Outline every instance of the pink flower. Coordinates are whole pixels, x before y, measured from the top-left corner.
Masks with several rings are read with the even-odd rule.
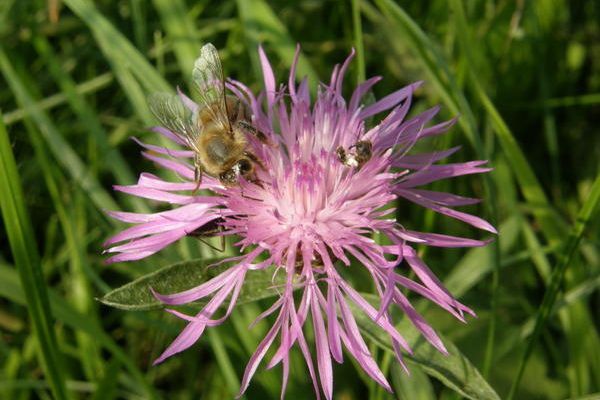
[[[204,298],[211,299],[197,315],[189,316],[173,310],[168,311],[189,322],[187,326],[158,359],[156,363],[186,349],[199,339],[206,327],[221,324],[232,311],[246,275],[273,265],[287,278],[278,300],[257,319],[276,314],[275,321],[246,366],[240,394],[246,390],[252,377],[271,347],[275,352],[267,364],[269,368],[281,363],[283,367],[282,398],[289,375],[289,350],[298,344],[305,360],[318,397],[321,387],[327,399],[332,399],[333,385],[332,361],[343,363],[343,347],[372,379],[391,392],[389,383],[371,355],[351,310],[351,303],[388,334],[403,368],[402,352],[412,353],[410,347],[390,318],[391,306],[399,307],[429,342],[442,353],[447,352],[442,341],[410,303],[401,289],[407,289],[432,301],[463,322],[465,313],[475,313],[454,299],[414,250],[414,244],[443,247],[470,247],[486,245],[487,241],[413,231],[401,226],[394,218],[394,208],[386,207],[400,197],[492,233],[497,231],[483,219],[458,211],[454,207],[473,204],[479,200],[418,188],[431,182],[463,175],[487,172],[484,160],[440,165],[435,163],[455,152],[458,148],[423,154],[407,154],[419,139],[445,133],[455,120],[427,127],[440,108],[436,107],[407,119],[414,91],[421,83],[414,83],[391,94],[368,106],[361,105],[361,99],[381,78],[371,78],[357,87],[348,102],[342,97],[342,81],[353,54],[340,66],[335,67],[329,84],[320,86],[316,100],[312,105],[306,79],[298,85],[294,82],[297,54],[293,63],[287,87],[277,88],[271,67],[263,51],[259,49],[266,91],[257,98],[242,82],[229,81],[228,88],[248,105],[253,115],[252,124],[267,136],[273,145],[266,145],[251,139],[252,150],[265,166],[257,169],[257,183],[242,181],[239,186],[225,188],[215,179],[204,176],[201,188],[213,190],[216,196],[194,196],[194,170],[190,163],[192,151],[167,149],[140,143],[148,151],[145,156],[182,177],[184,182],[168,182],[146,173],[142,174],[137,184],[116,189],[133,195],[177,205],[173,210],[150,214],[111,212],[113,217],[135,225],[107,241],[112,262],[142,259],[209,223],[221,222],[225,235],[239,235],[237,265],[197,287],[178,294],[154,294],[166,305],[181,305]],[[373,279],[380,298],[378,306],[373,306],[344,279],[359,263]],[[154,130],[182,146],[181,134],[159,127]],[[316,361],[304,334],[308,325],[314,330]],[[390,110],[374,128],[366,129],[365,119]],[[359,159],[358,142],[372,146],[371,156]],[[392,245],[380,245],[368,236],[375,232],[385,235]],[[407,265],[419,280],[409,280],[401,272]],[[193,110],[197,106],[180,92],[182,103]],[[224,317],[213,316],[228,301]],[[294,301],[294,290],[301,291],[300,302]],[[346,162],[341,162],[340,147],[346,155]],[[262,95],[266,97],[266,108],[261,105]]]

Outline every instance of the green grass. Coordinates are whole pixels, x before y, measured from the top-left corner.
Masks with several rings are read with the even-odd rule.
[[[432,189],[485,198],[482,204],[469,209],[494,222],[501,230],[497,241],[488,247],[468,250],[420,249],[426,260],[457,297],[477,311],[479,317],[463,325],[415,297],[414,302],[455,351],[449,360],[430,354],[424,345],[409,362],[414,375],[404,376],[375,332],[369,341],[398,396],[377,388],[350,360],[335,369],[335,395],[341,399],[430,399],[437,398],[590,399],[600,393],[600,316],[600,241],[597,205],[600,194],[600,144],[597,113],[600,102],[600,59],[597,42],[600,8],[593,0],[516,2],[507,0],[445,1],[354,0],[343,2],[242,0],[202,1],[79,0],[16,2],[0,2],[0,192],[2,215],[0,236],[0,399],[56,398],[135,399],[233,398],[237,393],[244,366],[270,325],[265,321],[248,331],[247,324],[271,302],[265,298],[239,307],[227,323],[208,334],[195,347],[155,368],[150,364],[181,329],[181,323],[159,311],[122,311],[94,300],[136,278],[188,258],[216,255],[191,240],[143,261],[105,266],[101,242],[124,226],[106,217],[104,210],[152,211],[157,205],[112,192],[111,184],[132,184],[143,171],[157,172],[128,137],[136,136],[156,145],[162,141],[146,129],[155,122],[144,100],[150,92],[190,89],[190,69],[202,43],[211,42],[219,48],[226,74],[259,90],[262,86],[257,46],[263,44],[279,81],[285,80],[297,43],[303,45],[297,75],[314,83],[328,79],[332,68],[354,48],[357,54],[345,83],[348,94],[356,82],[377,74],[384,77],[373,92],[377,98],[415,80],[425,80],[414,101],[413,114],[439,103],[444,107],[438,120],[461,115],[450,134],[427,143],[434,149],[460,145],[464,148],[450,160],[488,159],[495,170],[485,177],[473,176],[442,183]],[[453,221],[402,203],[400,221],[405,227],[472,236],[480,234]],[[247,399],[279,397],[280,370],[260,370],[246,395]],[[297,352],[292,355],[288,398],[313,398],[309,376]],[[58,22],[51,22],[49,8],[58,6]]]

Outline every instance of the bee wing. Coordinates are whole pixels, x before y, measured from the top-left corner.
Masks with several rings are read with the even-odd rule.
[[[174,133],[192,149],[197,151],[197,140],[201,132],[200,127],[195,123],[193,114],[182,102],[179,96],[166,93],[153,93],[148,98],[148,104],[151,111],[155,117],[159,120],[162,125]]]
[[[213,122],[220,124],[222,128],[232,133],[231,123],[229,119],[225,95],[225,84],[222,67],[218,53],[216,49],[212,44],[208,43],[202,47],[199,58],[196,59],[193,70],[193,79],[197,86],[199,91],[199,98],[202,109],[207,111]]]

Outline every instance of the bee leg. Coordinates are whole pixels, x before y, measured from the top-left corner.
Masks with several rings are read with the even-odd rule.
[[[220,248],[216,248],[217,251],[221,252],[221,253],[225,251],[225,237],[223,235],[219,235],[220,239]],[[223,229],[221,228],[220,228],[221,230]]]
[[[223,235],[219,235],[220,239],[220,243],[218,247],[210,243],[206,240],[201,237],[195,237],[195,238],[208,246],[212,249],[216,251],[221,253],[225,251],[225,238]],[[220,227],[218,228],[220,233],[223,232],[223,229],[224,228]]]
[[[224,252],[225,248],[225,243],[224,238],[225,237],[221,236],[220,244],[219,247],[213,245],[207,241],[201,238],[195,238],[197,239],[212,249],[216,251],[221,253]]]
[[[194,162],[195,166],[194,173],[194,181],[196,182],[196,186],[193,191],[192,194],[194,196],[199,189],[202,181],[202,177],[203,171],[201,166],[196,157]]]
[[[275,147],[275,144],[272,143],[263,132],[259,130],[246,120],[238,120],[237,124],[239,128],[251,134],[255,137],[262,143],[271,147]]]
[[[255,155],[252,153],[248,152],[244,152],[244,155],[248,158],[253,162],[259,166],[263,171],[266,171],[266,169],[264,165],[260,159]]]
[[[258,157],[252,153],[248,152],[244,152],[244,156],[248,158],[254,163],[258,165],[258,167],[264,171],[266,171],[266,168]],[[256,178],[255,174],[251,174],[253,175],[252,179],[250,179],[250,183],[251,182],[262,188],[264,188],[263,183],[260,179]],[[241,188],[242,192],[241,191],[241,196],[249,199],[261,201],[261,200],[250,197],[244,195],[243,190],[243,188]]]

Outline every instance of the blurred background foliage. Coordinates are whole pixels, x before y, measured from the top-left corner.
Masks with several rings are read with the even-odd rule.
[[[12,198],[34,226],[30,233],[15,226],[4,208],[0,239],[0,398],[15,399],[65,397],[104,399],[126,398],[211,399],[231,398],[236,394],[244,365],[267,329],[266,323],[247,331],[247,325],[271,300],[241,306],[228,323],[209,331],[195,347],[155,368],[150,364],[183,325],[163,312],[125,312],[102,306],[94,300],[117,286],[183,258],[221,256],[190,240],[141,262],[105,266],[101,242],[124,226],[106,217],[105,209],[148,211],[159,206],[114,194],[111,184],[133,184],[141,171],[156,171],[129,137],[134,135],[152,143],[160,140],[146,129],[154,123],[145,103],[147,93],[172,90],[177,85],[189,91],[191,66],[203,42],[213,42],[220,50],[225,73],[259,90],[262,86],[256,48],[262,42],[280,79],[285,79],[296,43],[303,47],[299,75],[327,81],[334,64],[342,61],[354,46],[358,52],[345,84],[348,92],[366,76],[384,76],[373,92],[376,98],[418,79],[426,82],[415,98],[412,114],[441,103],[440,121],[460,114],[460,121],[450,133],[423,145],[436,150],[462,144],[462,150],[450,160],[488,159],[495,170],[486,177],[469,177],[432,185],[434,189],[486,198],[483,204],[470,208],[500,226],[499,239],[485,249],[419,249],[428,263],[457,297],[477,311],[479,317],[464,325],[419,302],[426,318],[464,352],[502,398],[540,399],[593,398],[600,397],[600,294],[599,224],[593,213],[596,198],[589,195],[600,168],[600,5],[595,0],[353,1],[175,0],[50,0],[0,1],[0,110],[11,144],[0,153],[4,162],[14,153],[25,196]],[[402,374],[386,352],[372,345],[395,387],[396,395],[385,393],[349,362],[335,368],[336,399],[456,399],[462,397],[412,364],[410,378]],[[475,237],[481,233],[403,202],[398,207],[398,219],[405,227]],[[279,397],[280,372],[261,370],[245,397],[252,399]],[[313,398],[309,376],[298,356],[294,354],[288,398]],[[21,243],[21,256],[32,256],[29,266],[44,276],[25,274],[13,243]],[[511,392],[520,365],[526,365],[518,390]],[[34,340],[45,325],[54,329],[44,340]],[[3,189],[19,181],[4,174]],[[529,340],[537,320],[540,334]],[[531,356],[522,356],[531,342]]]

